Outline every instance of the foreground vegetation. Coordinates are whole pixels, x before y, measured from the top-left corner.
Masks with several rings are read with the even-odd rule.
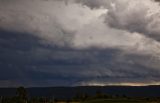
[[[82,103],[160,103],[160,101],[158,100],[149,100],[151,101],[144,100],[138,99],[140,100],[136,99],[138,100],[134,99],[95,99],[97,100],[92,100],[81,102]]]
[[[73,98],[65,100],[55,98],[39,97],[30,97],[29,99],[26,91],[24,87],[20,87],[18,88],[17,89],[17,95],[13,97],[2,97],[1,95],[0,99],[0,103],[160,103],[160,98],[158,97],[151,98],[150,96],[150,98],[144,97],[143,98],[129,97],[125,95],[109,95],[102,93],[99,91],[94,95],[92,95],[92,96],[85,93],[78,94],[73,97]]]

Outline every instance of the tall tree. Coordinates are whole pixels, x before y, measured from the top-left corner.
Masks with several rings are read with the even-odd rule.
[[[19,99],[19,100],[25,102],[23,103],[27,103],[27,92],[25,88],[23,87],[19,87],[18,89],[17,87],[17,92],[16,92]]]

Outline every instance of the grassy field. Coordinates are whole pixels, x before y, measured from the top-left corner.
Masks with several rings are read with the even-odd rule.
[[[160,100],[159,102],[157,101],[152,101],[138,100],[134,100],[120,99],[115,99],[117,100],[109,99],[95,99],[97,100],[92,100],[81,102],[84,103],[160,103]]]

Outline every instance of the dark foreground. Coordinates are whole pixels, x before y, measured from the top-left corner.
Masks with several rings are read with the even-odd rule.
[[[139,87],[119,86],[114,86],[98,87],[92,86],[90,87],[56,87],[36,88],[26,88],[22,87],[16,88],[0,88],[0,103],[160,103],[160,86],[149,86]]]
[[[160,103],[160,100],[150,100],[136,99],[138,100],[134,99],[96,99],[98,100],[93,100],[82,102],[83,103]]]
[[[160,103],[160,99],[148,99],[150,100],[144,99],[115,99],[117,98],[111,99],[100,99],[96,98],[98,99],[83,100],[77,100],[79,101],[75,100],[55,100],[57,101],[53,100],[52,101],[44,100],[30,100],[24,101],[12,100],[8,101],[10,100],[6,101],[8,100],[2,101],[0,102],[3,103]]]
[[[26,90],[28,94],[29,97],[44,97],[53,98],[68,99],[72,98],[76,95],[81,94],[95,95],[97,92],[101,92],[105,94],[112,95],[118,95],[120,96],[125,95],[131,97],[160,97],[160,86],[142,86],[138,87],[130,86],[106,86],[102,87],[98,86],[80,86],[78,87],[42,87],[26,88]],[[0,96],[11,97],[16,95],[16,89],[18,88],[0,88]]]

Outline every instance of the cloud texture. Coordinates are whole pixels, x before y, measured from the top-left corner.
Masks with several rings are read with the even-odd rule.
[[[96,85],[123,84],[121,85],[129,84],[136,85],[155,84],[159,84],[160,66],[160,16],[159,12],[160,8],[159,3],[152,0],[147,0],[143,1],[137,0],[26,0],[0,0],[0,86],[17,86],[21,85],[28,86],[62,86],[85,85]]]

